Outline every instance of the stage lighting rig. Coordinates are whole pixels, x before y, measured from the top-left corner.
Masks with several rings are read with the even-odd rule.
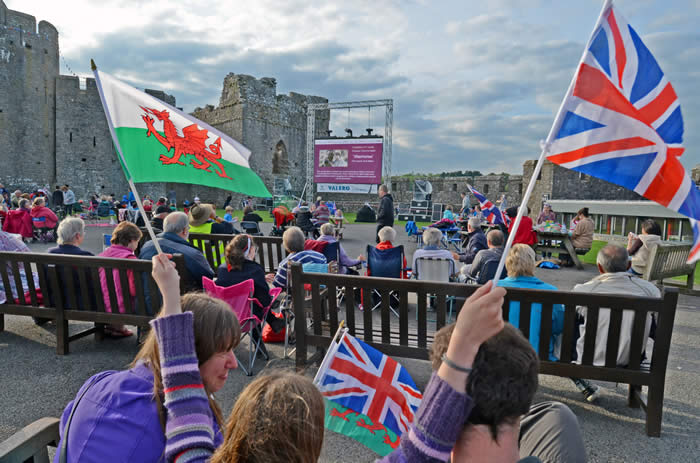
[[[347,128],[344,130],[346,131],[344,132],[348,134],[348,137],[352,137],[353,135],[353,133],[351,129]]]

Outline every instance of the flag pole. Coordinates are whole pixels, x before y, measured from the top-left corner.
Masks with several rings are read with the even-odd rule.
[[[110,114],[104,95],[100,79],[95,62],[91,58],[91,68],[94,74],[98,91],[113,141],[122,165],[124,169],[129,186],[134,195],[138,208],[146,226],[147,230],[156,249],[159,255],[163,252],[157,240],[149,219],[144,209],[140,196],[137,191],[127,164],[122,152],[119,141],[116,135]]]
[[[521,201],[520,206],[512,228],[513,231],[509,234],[505,247],[494,277],[494,282],[492,286],[491,291],[496,287],[500,276],[505,265],[505,261],[513,242],[529,199],[531,195],[554,136],[560,127],[565,103],[575,84],[578,71],[581,65],[584,61],[589,48],[594,38],[594,35],[601,25],[605,13],[612,5],[612,0],[604,0],[603,6],[579,61],[566,93],[559,107],[554,120],[547,137],[543,144],[540,156],[536,164],[527,188]]]
[[[320,381],[328,366],[328,363],[335,354],[339,346],[342,341],[342,335],[343,337],[348,330],[344,328],[345,320],[342,320],[339,325],[337,330],[331,341],[329,348],[321,363],[313,381],[314,384],[318,385],[318,381]],[[341,340],[337,343],[335,341],[342,332]]]

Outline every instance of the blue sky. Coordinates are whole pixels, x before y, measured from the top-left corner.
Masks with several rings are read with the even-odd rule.
[[[545,138],[602,5],[602,1],[491,0],[487,2],[443,1],[268,1],[217,1],[177,0],[165,3],[130,0],[104,0],[98,3],[80,0],[5,0],[7,6],[49,21],[60,30],[62,54],[70,67],[79,75],[89,75],[89,58],[94,58],[100,68],[141,87],[161,88],[177,96],[178,104],[186,109],[218,103],[224,77],[230,72],[277,78],[278,93],[297,92],[324,96],[334,101],[394,98],[393,172],[397,173],[473,169],[489,172],[521,173],[523,161],[539,156],[539,141]],[[700,93],[696,83],[700,73],[700,0],[621,0],[614,2],[654,54],[680,99],[685,122],[685,153],[682,160],[687,170],[700,163],[700,135],[694,129],[700,119]],[[384,116],[381,110],[332,111],[332,127],[338,135],[349,125],[357,134],[370,125],[382,133]]]

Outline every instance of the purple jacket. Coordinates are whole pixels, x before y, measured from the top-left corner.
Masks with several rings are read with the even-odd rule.
[[[165,394],[165,403],[168,410],[168,425],[169,436],[166,449],[168,462],[178,456],[178,463],[205,463],[220,444],[220,433],[213,442],[207,429],[215,421],[207,412],[211,411],[206,405],[206,395],[201,386],[201,381],[195,351],[191,312],[156,319],[150,322],[157,337],[161,361]],[[382,463],[391,463],[448,461],[453,447],[473,406],[471,398],[465,393],[454,390],[449,384],[433,373],[411,427],[402,437],[400,447],[382,459]]]
[[[113,244],[105,250],[98,256],[102,257],[132,259],[138,259],[133,251],[127,247],[119,245]],[[119,270],[114,268],[113,273],[113,278],[115,289],[118,308],[120,313],[125,313],[125,305],[120,281]],[[100,280],[106,312],[112,312],[106,273],[104,269],[100,268],[99,273]],[[127,278],[129,282],[129,293],[133,298],[136,294],[133,271],[127,270]]]
[[[361,261],[358,259],[353,259],[348,256],[340,243],[339,245],[339,252],[340,256],[339,269],[339,273],[343,274],[347,274],[347,267],[358,265]],[[328,235],[321,235],[318,239],[318,241],[324,241],[330,243],[337,242],[334,236]]]
[[[164,461],[166,439],[159,420],[156,404],[153,399],[153,373],[144,363],[125,371],[106,371],[93,376],[99,380],[92,385],[77,407],[69,431],[69,437],[67,449],[67,462],[93,462],[97,463],[110,462],[157,462]],[[63,438],[65,425],[75,402],[71,401],[62,414],[60,428],[61,441]],[[213,425],[215,436],[214,442],[217,447],[224,441],[215,421]],[[81,388],[77,395],[78,397],[90,382],[91,377]],[[59,462],[60,450],[56,454],[54,463]]]

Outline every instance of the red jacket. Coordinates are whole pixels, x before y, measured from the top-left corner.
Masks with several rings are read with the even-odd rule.
[[[24,238],[32,238],[33,234],[32,219],[28,210],[24,209],[17,209],[9,211],[3,225],[3,231],[10,233],[20,234]]]
[[[513,244],[517,244],[519,243],[529,245],[534,245],[537,241],[537,235],[533,228],[533,222],[531,218],[527,216],[523,216],[522,218],[514,239]],[[513,226],[515,222],[515,219],[512,219],[508,229],[509,234],[513,232]]]
[[[45,206],[34,206],[31,211],[30,214],[32,218],[40,218],[44,217],[45,219],[44,227],[49,228],[55,228],[58,222],[58,219],[54,212],[49,208]]]

